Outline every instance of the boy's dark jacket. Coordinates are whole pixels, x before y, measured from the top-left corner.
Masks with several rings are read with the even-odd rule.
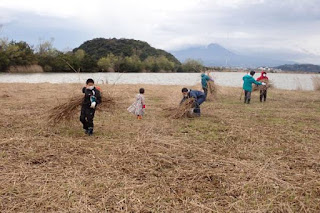
[[[197,101],[198,98],[204,97],[206,96],[205,93],[204,93],[200,91],[194,90],[190,90],[188,94],[188,97],[183,97],[180,103],[181,104],[187,99],[189,98],[193,98]]]
[[[86,107],[90,108],[91,104],[90,98],[93,94],[96,98],[96,101],[97,105],[101,103],[101,95],[99,90],[95,88],[92,90],[90,90],[85,87],[83,87],[82,91],[85,95],[82,103],[82,107]]]

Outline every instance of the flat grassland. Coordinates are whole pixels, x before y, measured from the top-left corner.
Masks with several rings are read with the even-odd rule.
[[[172,119],[167,116],[170,112],[163,109],[177,106],[181,97],[180,86],[159,86],[145,85],[147,112],[146,116],[139,121],[125,110],[133,102],[140,85],[101,85],[103,94],[110,94],[116,99],[116,107],[108,111],[97,111],[95,119],[95,135],[91,137],[85,135],[78,120],[79,114],[75,115],[73,121],[51,126],[47,124],[47,115],[51,108],[82,92],[79,84],[1,84],[0,97],[0,212],[205,212],[320,212],[320,92],[269,90],[267,103],[259,103],[258,92],[253,94],[252,105],[245,105],[239,100],[241,88],[220,88],[215,100],[202,104],[202,117],[191,119]]]

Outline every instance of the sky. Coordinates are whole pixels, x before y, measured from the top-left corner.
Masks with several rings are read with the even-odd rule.
[[[88,1],[70,0],[0,0],[0,38],[6,37],[11,40],[22,40],[36,46],[40,41],[54,39],[54,46],[60,50],[70,50],[77,47],[85,41],[98,37],[111,38],[129,38],[146,41],[154,47],[172,51],[197,46],[205,46],[211,43],[217,43],[238,54],[255,55],[304,63],[320,64],[320,0],[116,0],[92,0]]]

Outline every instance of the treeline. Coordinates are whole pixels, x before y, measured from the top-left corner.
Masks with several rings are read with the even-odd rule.
[[[274,68],[279,69],[280,69],[284,71],[288,71],[305,72],[311,72],[320,73],[320,67],[319,65],[309,64],[285,64],[287,65],[282,65]]]
[[[88,54],[85,50],[78,48],[72,51],[63,52],[54,48],[51,41],[40,42],[35,48],[22,41],[19,42],[2,39],[0,42],[0,71],[7,72],[10,67],[34,65],[40,65],[43,69],[44,72],[121,72],[199,72],[205,68],[200,61],[193,60],[191,59],[182,64],[165,55],[160,54],[156,55],[146,55],[143,51],[138,54],[134,52],[131,55],[119,53],[116,55],[111,52],[100,57]]]

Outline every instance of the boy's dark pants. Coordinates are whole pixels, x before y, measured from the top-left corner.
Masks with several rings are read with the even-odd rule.
[[[266,101],[267,95],[267,90],[260,90],[260,102],[262,102],[263,98],[265,102]]]
[[[81,111],[80,120],[83,125],[83,129],[88,130],[90,128],[94,129],[93,128],[94,125],[93,122],[95,111],[96,110],[89,107],[86,107],[82,106]]]
[[[248,103],[249,105],[251,98],[251,92],[250,91],[246,91],[245,89],[245,96],[244,103]]]
[[[203,97],[199,97],[196,102],[194,112],[195,113],[200,115],[200,111],[201,113],[200,109],[200,105],[206,100],[206,96],[201,96]]]

